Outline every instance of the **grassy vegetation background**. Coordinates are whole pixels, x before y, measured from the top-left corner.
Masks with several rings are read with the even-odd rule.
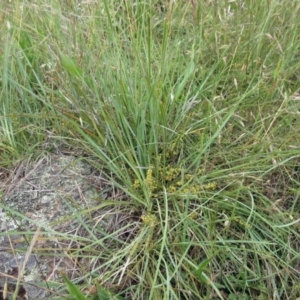
[[[300,296],[299,275],[299,167],[300,145],[299,96],[300,76],[299,1],[294,1],[126,1],[25,1],[13,1],[1,4],[1,63],[0,144],[1,166],[6,169],[18,161],[36,158],[59,149],[85,159],[112,176],[111,180],[129,196],[131,202],[124,204],[124,210],[130,207],[140,214],[140,229],[134,240],[124,244],[123,248],[112,251],[108,259],[111,263],[99,277],[99,270],[92,270],[88,281],[92,281],[126,299],[295,299]],[[101,251],[94,255],[101,260]]]

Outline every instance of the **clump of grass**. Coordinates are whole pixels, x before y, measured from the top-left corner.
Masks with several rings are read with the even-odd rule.
[[[63,142],[77,154],[84,152],[87,160],[113,174],[114,184],[125,191],[130,198],[132,208],[140,215],[139,230],[134,239],[123,243],[122,248],[111,254],[96,252],[95,258],[106,263],[85,276],[84,280],[91,280],[126,299],[292,299],[299,297],[299,235],[298,230],[299,166],[299,70],[298,55],[300,46],[298,18],[299,8],[297,1],[246,2],[236,1],[203,1],[196,5],[195,1],[182,3],[155,1],[126,3],[122,1],[83,2],[79,3],[52,1],[50,6],[41,0],[38,5],[11,3],[0,13],[9,20],[2,28],[2,40],[6,42],[1,61],[1,137],[0,150],[5,159],[2,164],[36,152],[42,148],[51,151],[51,145]],[[284,179],[284,185],[278,185],[276,178]]]

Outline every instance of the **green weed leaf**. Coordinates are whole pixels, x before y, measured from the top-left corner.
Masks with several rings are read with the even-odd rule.
[[[187,67],[183,76],[183,78],[178,87],[175,93],[175,99],[181,94],[188,81],[193,74],[195,69],[195,63],[192,61],[191,60]]]
[[[207,267],[211,260],[212,259],[206,259],[202,261],[198,266],[197,271],[196,269],[195,274],[200,281],[200,282],[205,283],[207,283],[207,279],[206,276],[203,276],[203,272],[206,271]]]
[[[61,54],[61,62],[64,69],[71,74],[81,78],[83,74],[83,72],[81,68],[79,68],[77,64],[69,57],[63,54]]]
[[[96,299],[103,300],[124,300],[126,299],[120,296],[117,296],[113,295],[113,294],[102,287],[100,286],[98,286],[98,296],[97,294],[98,298]]]
[[[75,284],[73,284],[63,273],[62,276],[67,285],[68,290],[70,294],[73,298],[73,299],[80,300],[85,300],[87,299],[84,295]]]

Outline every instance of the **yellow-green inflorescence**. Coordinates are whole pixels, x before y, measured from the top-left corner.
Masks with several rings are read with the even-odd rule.
[[[141,218],[143,222],[146,226],[153,227],[158,223],[158,220],[156,216],[152,214],[145,214],[141,216]]]
[[[187,194],[198,195],[206,190],[215,190],[217,187],[217,183],[213,181],[206,184],[197,184],[192,180],[203,174],[204,170],[202,169],[198,170],[194,175],[187,173],[182,176],[182,170],[169,165],[170,166],[164,167],[159,167],[158,173],[158,178],[155,176],[154,167],[150,166],[146,173],[146,177],[142,184],[146,187],[150,196],[156,195],[162,188],[162,187],[166,187],[168,193],[174,193],[178,191],[182,194]],[[133,187],[138,190],[141,186],[141,183],[137,178],[134,182]]]

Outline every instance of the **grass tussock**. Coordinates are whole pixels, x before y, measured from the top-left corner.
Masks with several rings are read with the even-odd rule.
[[[58,148],[63,152],[71,152],[110,174],[114,185],[125,192],[130,200],[130,206],[138,215],[139,228],[133,239],[123,242],[118,250],[111,243],[112,251],[93,251],[93,258],[103,262],[102,269],[96,268],[77,281],[84,285],[96,285],[99,299],[209,299],[295,299],[300,296],[299,275],[299,212],[300,103],[299,22],[300,5],[298,1],[123,1],[39,1],[33,4],[28,1],[12,1],[1,5],[0,18],[1,55],[0,143],[1,165],[6,168],[25,157],[35,158]],[[70,294],[77,299],[89,298],[87,290],[65,278]]]

